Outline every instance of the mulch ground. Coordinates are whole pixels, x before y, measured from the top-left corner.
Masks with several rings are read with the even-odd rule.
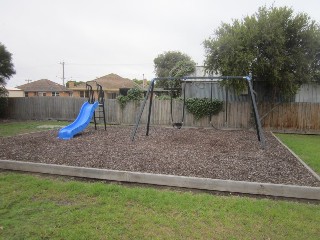
[[[257,140],[256,131],[226,131],[211,129],[204,129],[186,128],[178,129],[159,127],[151,127],[149,136],[145,136],[145,128],[139,127],[135,142],[130,141],[132,127],[112,126],[105,131],[101,129],[95,131],[93,127],[89,127],[81,134],[70,140],[61,140],[57,138],[58,130],[53,130],[22,135],[6,138],[0,138],[0,159],[5,159],[43,163],[87,167],[174,175],[200,177],[217,179],[286,184],[309,186],[320,186],[320,182],[285,148],[270,133],[266,133],[267,148],[263,150]]]

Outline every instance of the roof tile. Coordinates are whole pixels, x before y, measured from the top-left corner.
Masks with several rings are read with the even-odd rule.
[[[25,91],[26,92],[61,92],[72,91],[64,86],[54,82],[47,79],[42,79],[40,80],[34,81],[23,85],[17,86],[17,88]]]
[[[86,82],[88,83],[95,87],[96,83],[95,85],[96,82],[101,85],[104,90],[112,89],[127,88],[133,88],[134,86],[134,82],[131,80],[127,78],[124,78],[116,74],[111,73],[102,77]],[[86,87],[86,83],[82,83],[71,89],[85,89]]]

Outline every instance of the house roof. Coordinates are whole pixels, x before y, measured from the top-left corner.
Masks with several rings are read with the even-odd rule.
[[[23,85],[17,86],[17,88],[25,91],[26,92],[67,92],[72,91],[62,85],[56,83],[47,79],[42,79],[40,80],[34,81]]]
[[[7,87],[9,88],[5,88],[9,91],[22,91],[24,90],[12,87]]]
[[[111,74],[106,75],[96,79],[86,82],[91,85],[92,85],[93,89],[96,89],[96,82],[102,86],[103,90],[117,90],[120,88],[133,88],[134,86],[134,82],[131,80],[127,78],[124,78],[116,74],[111,73]],[[82,90],[86,89],[86,83],[82,83],[70,89],[77,89]]]

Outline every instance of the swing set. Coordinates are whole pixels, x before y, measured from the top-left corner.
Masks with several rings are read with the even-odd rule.
[[[134,141],[135,136],[141,120],[142,114],[145,108],[148,99],[150,98],[149,102],[147,123],[146,132],[146,136],[149,136],[151,113],[152,105],[153,101],[154,89],[155,82],[157,81],[170,80],[168,81],[180,80],[183,82],[211,82],[215,80],[220,80],[224,79],[228,80],[235,79],[242,79],[246,81],[249,89],[250,97],[252,103],[257,135],[258,140],[260,143],[262,148],[265,148],[266,144],[264,134],[263,134],[261,122],[259,116],[257,105],[253,89],[252,80],[251,76],[221,76],[217,77],[211,76],[204,77],[190,77],[176,78],[172,77],[158,78],[153,78],[143,101],[140,107],[140,109],[137,115],[135,125],[131,136],[131,140]],[[173,95],[171,92],[171,102],[170,107],[171,115],[171,119],[173,127],[180,129],[183,125],[184,118],[185,114],[185,85],[184,83],[183,93],[184,91],[183,110],[181,122],[174,122],[173,117]],[[211,87],[211,100],[212,98],[212,85]],[[211,122],[211,115],[210,117],[210,124]]]

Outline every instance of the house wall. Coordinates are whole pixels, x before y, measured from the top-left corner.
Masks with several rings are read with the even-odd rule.
[[[87,93],[88,94],[86,90],[73,90],[73,97],[78,98],[88,98],[88,97]],[[94,98],[97,99],[98,94],[96,93],[98,92],[94,91]]]
[[[119,91],[105,91],[105,98],[108,99],[116,99],[117,97],[118,95],[119,97]]]
[[[105,99],[114,99],[119,95],[119,91],[104,91],[104,95]],[[85,95],[85,90],[73,90],[73,97],[79,98],[80,96],[80,92],[83,91],[84,93],[85,98],[87,98],[87,95]],[[94,91],[94,98],[97,99],[98,97],[98,95],[97,91]]]
[[[70,92],[60,92],[60,96],[63,97],[70,97]],[[50,94],[50,93],[49,92],[49,94]]]
[[[20,90],[8,90],[8,97],[24,97],[24,91]]]
[[[28,97],[30,97],[39,96],[39,92],[28,92]],[[59,96],[62,97],[68,97],[70,96],[69,92],[59,92]],[[45,92],[47,97],[51,97],[52,96],[52,92],[51,91],[49,92]],[[42,91],[41,93],[43,93]],[[25,96],[24,94],[23,96]]]
[[[76,97],[80,97],[80,91],[78,90],[73,90],[73,95],[71,96]]]
[[[320,84],[312,83],[308,84],[306,84],[302,85],[295,97],[295,102],[309,102],[320,103]]]
[[[27,92],[27,96],[30,97],[37,96],[37,92]]]

